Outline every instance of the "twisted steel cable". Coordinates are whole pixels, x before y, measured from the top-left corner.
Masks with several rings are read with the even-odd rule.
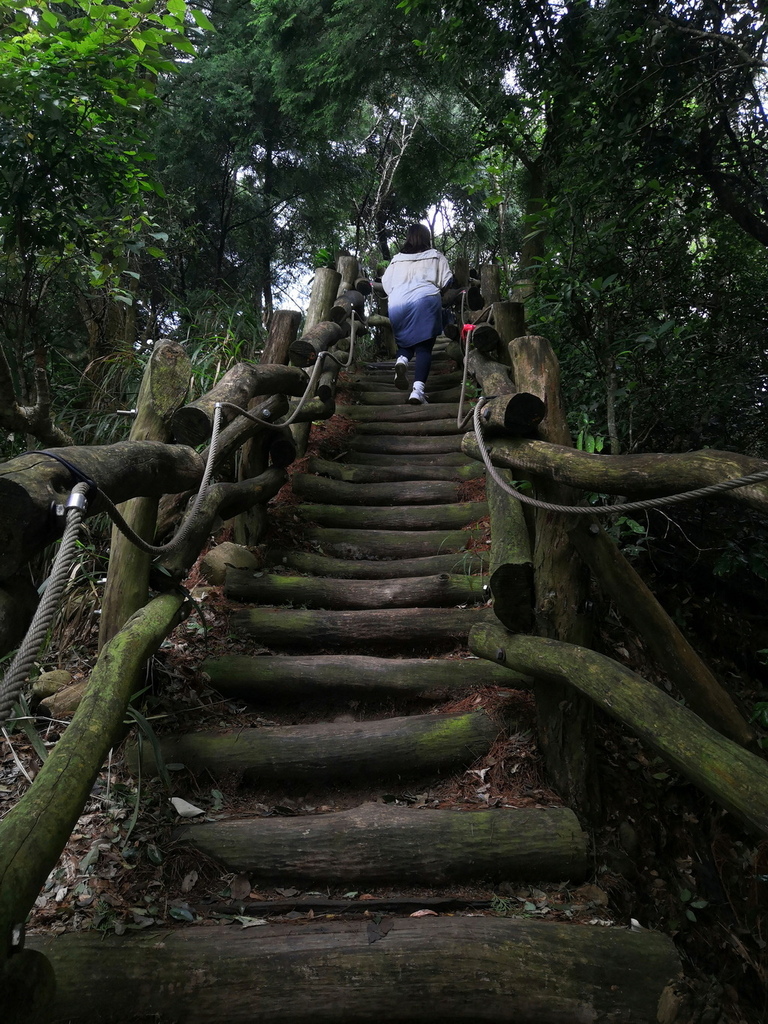
[[[87,505],[85,495],[89,488],[86,483],[79,483],[74,486],[66,507],[66,521],[64,533],[56,556],[46,588],[24,639],[0,683],[0,727],[5,724],[45,640],[59,605],[76,553],[80,527],[84,519]]]

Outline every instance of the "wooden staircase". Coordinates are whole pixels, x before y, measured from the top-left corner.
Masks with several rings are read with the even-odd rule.
[[[232,772],[261,786],[331,787],[349,793],[347,809],[266,817],[256,813],[179,827],[177,842],[258,885],[302,891],[407,889],[404,899],[374,899],[353,919],[332,919],[320,913],[258,927],[191,927],[119,937],[80,933],[37,944],[54,963],[60,987],[54,1020],[221,1022],[504,1021],[529,1024],[584,1022],[670,1022],[680,1019],[675,985],[681,968],[671,940],[658,933],[630,930],[628,922],[602,927],[493,914],[454,897],[456,887],[479,882],[511,892],[525,884],[563,883],[577,888],[590,874],[589,838],[571,809],[557,806],[450,809],[406,805],[387,796],[415,782],[416,792],[469,767],[505,734],[509,721],[485,710],[436,713],[436,704],[479,687],[530,688],[530,679],[469,655],[465,645],[472,624],[494,618],[482,573],[484,501],[462,500],[465,485],[481,476],[481,466],[462,456],[456,422],[459,379],[437,362],[428,406],[411,407],[393,385],[390,367],[362,367],[349,387],[359,402],[340,408],[357,426],[339,459],[313,458],[293,482],[306,550],[270,549],[270,568],[229,570],[225,591],[244,606],[232,618],[232,628],[272,653],[213,657],[201,665],[216,691],[250,703],[323,697],[356,711],[318,723],[187,734],[162,739],[163,757],[215,777]],[[247,925],[259,907],[244,900],[238,918]],[[432,904],[452,910],[410,916]]]

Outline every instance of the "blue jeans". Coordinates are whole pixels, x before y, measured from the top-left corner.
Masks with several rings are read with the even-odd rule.
[[[432,351],[436,338],[432,338],[412,346],[405,347],[397,346],[396,357],[404,356],[410,363],[411,358],[415,357],[414,376],[414,381],[420,381],[425,384],[430,371],[432,359]]]

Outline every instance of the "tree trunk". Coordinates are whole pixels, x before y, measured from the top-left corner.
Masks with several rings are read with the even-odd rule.
[[[260,364],[287,364],[290,345],[296,339],[301,319],[301,313],[297,310],[276,310],[271,318],[266,342],[260,357]]]
[[[11,930],[25,919],[48,875],[55,865],[85,804],[90,797],[94,782],[111,746],[117,742],[124,730],[124,718],[130,698],[141,687],[145,663],[180,619],[184,597],[177,593],[165,593],[142,608],[104,648],[91,674],[90,684],[72,721],[46,759],[30,788],[0,823],[0,964],[4,960],[11,945]]]
[[[489,917],[396,918],[390,931],[374,943],[367,921],[278,924],[260,928],[190,928],[117,936],[86,932],[29,940],[30,947],[44,952],[54,965],[59,986],[50,1021],[119,1024],[129,1018],[182,1020],[187,1024],[220,1024],[224,999],[227,1024],[252,1024],[257,1006],[259,1024],[368,1024],[378,1020],[398,1024],[496,1024],[501,1021],[529,1024],[630,1021],[634,1024],[673,1024],[677,1017],[673,985],[680,975],[680,963],[671,939],[661,933]]]
[[[203,460],[192,448],[149,441],[125,441],[106,446],[56,448],[54,458],[42,453],[27,453],[5,463],[0,481],[0,535],[4,542],[0,547],[0,580],[11,576],[34,555],[61,535],[63,519],[50,513],[53,507],[63,505],[80,477],[56,459],[62,459],[99,487],[116,504],[137,496],[156,498],[164,494],[187,490],[200,482],[204,468]],[[97,495],[87,508],[87,516],[104,513],[104,506]]]
[[[3,580],[0,586],[0,657],[14,650],[22,641],[38,607],[38,596],[37,589],[27,575],[20,574]]]
[[[273,605],[292,604],[297,607],[320,608],[331,610],[377,608],[447,607],[486,602],[484,577],[444,573],[430,576],[373,581],[369,580],[351,581],[347,579],[300,577],[261,573],[256,574],[250,569],[232,568],[228,569],[226,576],[226,597],[236,601]]]
[[[642,741],[662,755],[667,762],[738,819],[748,830],[764,839],[768,836],[768,763],[713,730],[696,715],[633,671],[596,652],[548,639],[512,635],[501,626],[481,624],[470,633],[470,649],[479,656],[498,661],[500,654],[506,666],[542,681],[542,685],[565,684],[575,687],[611,716],[629,727]]]
[[[369,645],[396,644],[401,650],[422,649],[424,643],[459,645],[465,641],[472,626],[479,622],[486,622],[494,616],[485,609],[409,609],[407,614],[398,609],[390,610],[385,609],[354,611],[292,610],[280,608],[256,608],[232,613],[231,625],[236,632],[255,637],[261,644],[283,648],[315,646],[322,648],[336,648],[359,644]]]
[[[486,570],[488,565],[487,552],[474,552],[464,551],[420,557],[380,560],[345,559],[307,552],[269,548],[265,556],[267,564],[287,566],[299,572],[350,579],[390,579],[424,575],[431,575],[444,572],[480,573]]]
[[[145,369],[137,399],[137,416],[132,425],[130,441],[168,441],[171,437],[171,419],[184,400],[189,387],[190,361],[182,345],[166,341],[155,345]],[[99,626],[99,649],[114,636],[123,625],[148,599],[151,556],[140,549],[113,525],[111,535],[108,573],[102,599]],[[146,542],[152,543],[155,534],[158,504],[158,498],[137,497],[118,508],[128,525]]]
[[[205,660],[199,670],[207,675],[213,688],[227,697],[253,703],[268,699],[294,698],[342,691],[346,696],[364,699],[383,694],[410,696],[427,695],[436,691],[463,692],[472,687],[497,686],[530,690],[532,679],[482,659],[414,659],[343,655],[335,656],[312,655],[307,657],[229,655]]]
[[[248,783],[261,786],[296,782],[320,784],[364,778],[369,785],[373,780],[396,777],[414,779],[421,773],[433,774],[465,767],[488,750],[498,735],[499,727],[484,711],[450,715],[428,714],[354,722],[331,721],[302,725],[239,729],[233,732],[198,731],[184,735],[163,737],[159,742],[163,763],[182,763],[194,773],[206,772],[218,778],[231,772],[242,775]],[[157,775],[157,765],[152,745],[144,744],[141,753],[142,768]],[[138,748],[134,747],[127,755],[129,765],[133,771],[138,761]],[[304,817],[304,824],[312,824],[318,819]]]
[[[598,584],[615,602],[619,610],[638,631],[658,664],[695,712],[710,726],[744,746],[753,746],[755,735],[726,692],[710,670],[702,661],[609,536],[595,523],[588,525],[580,521],[572,525],[571,538],[579,553],[591,569]]]

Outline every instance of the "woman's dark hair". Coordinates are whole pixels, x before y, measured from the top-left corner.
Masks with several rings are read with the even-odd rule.
[[[405,242],[399,252],[406,254],[413,254],[426,251],[432,247],[431,235],[428,227],[420,223],[416,223],[409,226],[407,230]]]

